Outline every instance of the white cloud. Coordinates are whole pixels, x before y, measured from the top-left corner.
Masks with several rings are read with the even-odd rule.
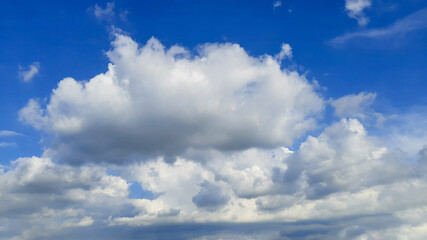
[[[30,158],[21,158],[13,161],[6,171],[0,171],[0,226],[8,226],[8,234],[15,234],[21,239],[36,239],[45,238],[60,233],[62,228],[91,226],[95,222],[94,218],[106,220],[110,214],[118,214],[126,209],[128,190],[128,183],[120,177],[107,175],[104,168],[93,166],[80,167],[76,168],[68,166],[56,164],[49,159],[34,157]],[[5,235],[11,238],[15,235]]]
[[[332,101],[331,104],[335,109],[335,115],[341,118],[346,117],[355,117],[364,118],[368,107],[373,104],[376,97],[376,93],[370,93],[360,92],[362,93],[348,95]]]
[[[177,227],[184,224],[232,222],[236,224],[271,222],[285,222],[297,224],[301,221],[305,222],[302,227],[287,228],[289,232],[311,229],[307,221],[330,221],[341,218],[354,219],[348,222],[326,224],[337,228],[319,239],[328,239],[339,236],[343,239],[367,236],[381,236],[392,229],[401,229],[404,237],[405,228],[411,229],[425,221],[427,214],[422,214],[426,206],[427,179],[416,174],[417,164],[405,162],[405,155],[382,146],[375,137],[370,136],[361,123],[354,119],[345,119],[327,128],[317,137],[309,137],[295,152],[285,148],[269,149],[253,149],[232,152],[210,151],[188,151],[185,158],[179,158],[173,163],[167,163],[161,158],[128,165],[115,166],[118,176],[106,175],[106,168],[94,165],[75,167],[58,164],[46,158],[22,158],[13,162],[11,168],[0,173],[0,225],[9,226],[7,233],[24,238],[33,239],[66,234],[69,228],[84,227],[97,236],[108,228],[117,229],[122,225],[130,227],[173,225]],[[144,190],[154,192],[154,199],[129,199],[129,180],[139,182]],[[397,219],[402,222],[396,226],[396,220],[374,228],[357,217],[364,214],[369,219],[381,214],[391,214],[388,218]],[[270,236],[278,234],[280,227],[267,230],[262,235]],[[191,160],[191,156],[202,155],[208,161],[196,162]],[[222,233],[231,237],[236,233],[231,230]],[[246,237],[255,236],[251,233],[244,233]],[[198,231],[203,237],[207,233]],[[319,226],[311,226],[320,231]]]
[[[0,137],[3,136],[22,136],[22,134],[20,133],[8,130],[1,130],[0,133]]]
[[[276,56],[276,58],[280,61],[286,58],[291,59],[292,59],[293,55],[292,53],[292,49],[290,45],[286,43],[282,43],[281,47],[281,51]]]
[[[379,28],[367,29],[355,32],[342,35],[335,38],[330,41],[331,44],[337,46],[341,45],[352,39],[364,38],[380,40],[385,38],[400,37],[405,34],[409,32],[423,29],[427,28],[427,8],[423,8],[403,18],[396,21],[391,25],[387,27]]]
[[[334,115],[340,118],[358,118],[366,123],[373,122],[378,126],[382,126],[387,119],[384,115],[375,111],[370,107],[374,102],[376,97],[376,93],[370,93],[362,92],[358,94],[353,94],[347,95],[337,99],[330,101],[331,105],[335,108]]]
[[[110,2],[106,4],[105,8],[103,8],[99,6],[96,4],[94,7],[93,12],[95,16],[98,20],[110,21],[115,17],[115,13],[114,10],[115,6],[114,2]]]
[[[323,113],[324,101],[302,75],[280,67],[278,59],[271,56],[251,57],[238,44],[207,44],[199,46],[197,55],[177,45],[167,49],[152,37],[142,48],[128,36],[118,35],[107,55],[111,62],[108,71],[83,83],[67,77],[60,82],[45,106],[33,99],[20,112],[21,120],[51,135],[53,144],[48,146],[42,157],[21,158],[12,162],[10,166],[0,166],[0,235],[17,239],[129,239],[133,236],[149,239],[190,239],[223,238],[266,239],[275,238],[292,239],[297,235],[307,239],[351,239],[387,236],[422,238],[427,217],[427,179],[423,173],[426,166],[424,109],[401,117],[394,128],[387,125],[389,135],[381,136],[370,135],[363,122],[374,113],[371,107],[376,95],[372,93],[353,94],[330,101],[337,117],[342,119],[326,127],[320,134],[306,137],[299,146],[289,149],[294,140],[316,126],[317,115]],[[129,188],[132,182],[141,189]],[[76,167],[67,163],[85,163]],[[138,191],[151,193],[144,197]],[[9,130],[3,135],[13,135]],[[98,162],[118,163],[113,165]]]
[[[12,142],[0,142],[0,147],[5,147],[16,146],[16,143]]]
[[[18,76],[25,82],[31,82],[31,81],[35,76],[39,74],[40,64],[39,62],[34,62],[27,67],[26,68],[19,66]]]
[[[111,61],[108,72],[100,74],[87,82],[79,82],[71,78],[66,78],[59,82],[46,107],[42,108],[34,99],[19,113],[21,120],[35,127],[57,136],[53,146],[46,152],[47,156],[61,156],[65,159],[75,161],[108,161],[117,163],[139,155],[165,155],[173,157],[191,148],[198,149],[210,148],[222,150],[244,149],[256,146],[273,147],[292,144],[293,139],[316,127],[316,115],[323,111],[324,103],[311,84],[301,74],[281,69],[279,63],[271,56],[251,57],[238,44],[206,44],[199,46],[197,55],[191,55],[182,48],[174,46],[167,50],[157,39],[153,38],[140,48],[130,37],[118,34],[112,48],[107,54]],[[289,58],[290,49],[285,46],[286,53]]]
[[[372,3],[371,0],[346,0],[345,3],[345,8],[349,17],[352,18],[356,19],[358,22],[359,26],[365,26],[369,22],[369,18],[367,17],[363,11],[367,8],[371,7]]]
[[[283,3],[279,0],[277,0],[273,2],[273,8],[276,8],[281,6],[282,4]]]
[[[70,219],[64,222],[61,226],[62,227],[67,227],[65,228],[72,227],[84,227],[91,226],[94,222],[94,221],[91,217],[85,216],[87,217],[84,217],[80,220]]]

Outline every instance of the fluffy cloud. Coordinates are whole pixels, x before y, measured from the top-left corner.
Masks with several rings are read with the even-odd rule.
[[[290,45],[286,43],[282,43],[281,47],[281,51],[276,56],[276,58],[280,61],[286,58],[291,59],[292,59],[292,49]]]
[[[363,122],[375,113],[371,106],[375,98],[373,93],[352,94],[330,101],[339,119],[312,136],[305,136],[309,130],[317,127],[317,118],[323,111],[324,101],[315,91],[314,87],[300,74],[281,68],[279,59],[268,55],[252,58],[237,44],[207,44],[199,46],[195,55],[176,45],[167,49],[152,37],[142,48],[128,36],[118,35],[107,55],[111,61],[108,71],[87,81],[79,81],[69,78],[61,80],[45,106],[33,99],[20,112],[20,119],[53,138],[42,157],[22,158],[13,161],[10,166],[0,166],[0,239],[131,239],[136,236],[149,239],[302,239],[380,239],[387,236],[403,239],[407,236],[417,239],[425,237],[425,223],[427,219],[427,179],[423,171],[426,167],[425,129],[423,108],[387,123],[388,134],[378,136],[370,135]],[[291,146],[297,137],[303,142]],[[291,49],[281,47],[288,54]]]
[[[294,152],[286,148],[264,149],[254,148],[242,151],[226,152],[214,150],[198,152],[187,152],[187,159],[179,158],[174,163],[168,163],[162,158],[126,165],[115,166],[115,176],[107,174],[106,167],[88,166],[74,167],[55,163],[46,158],[22,158],[13,162],[10,168],[3,168],[0,174],[1,215],[0,222],[4,236],[14,236],[18,239],[51,239],[69,233],[75,228],[89,229],[71,235],[82,234],[81,239],[91,239],[94,235],[101,236],[106,230],[119,231],[125,228],[148,238],[153,237],[162,227],[175,229],[177,239],[187,239],[189,225],[205,230],[194,233],[191,238],[205,237],[234,239],[237,234],[256,239],[286,237],[292,240],[294,235],[304,230],[305,237],[351,239],[380,238],[396,230],[401,240],[406,232],[413,230],[414,236],[424,236],[420,223],[425,222],[426,217],[427,179],[416,170],[425,164],[425,148],[418,152],[419,161],[414,163],[404,161],[407,155],[397,150],[389,150],[382,146],[376,137],[370,136],[361,123],[355,119],[344,119],[326,128],[318,137],[310,137]],[[129,181],[137,181],[145,191],[153,192],[153,198],[143,199],[129,199]],[[251,223],[264,224],[265,229],[254,232]],[[219,224],[232,221],[235,227],[223,229]],[[209,159],[209,161],[191,161],[191,155]],[[166,239],[172,236],[165,233],[156,237]],[[268,222],[281,222],[289,225],[276,225]],[[386,214],[387,219],[378,219]],[[371,224],[378,221],[383,224]]]
[[[313,86],[300,74],[281,69],[279,64],[272,56],[251,57],[238,44],[207,44],[199,46],[197,55],[192,55],[181,47],[175,46],[167,49],[154,37],[141,47],[129,37],[118,34],[112,48],[107,54],[111,61],[108,72],[99,75],[86,82],[66,78],[59,82],[46,107],[41,107],[39,103],[32,99],[20,113],[20,119],[24,122],[49,133],[55,135],[54,145],[46,152],[47,156],[59,157],[74,162],[91,161],[122,162],[127,159],[132,159],[140,155],[165,155],[172,158],[190,148],[199,149],[238,150],[253,147],[273,147],[292,144],[294,139],[301,136],[307,131],[316,127],[316,117],[323,109],[323,99],[316,94]]]
[[[369,22],[369,18],[367,17],[363,11],[371,6],[372,3],[371,0],[346,0],[345,3],[345,8],[349,17],[357,20],[359,25],[361,26],[365,26]]]
[[[11,167],[0,169],[0,225],[5,228],[0,230],[0,236],[6,236],[10,239],[15,236],[19,239],[38,239],[54,235],[66,228],[87,227],[94,223],[94,218],[106,220],[110,214],[119,214],[126,209],[126,198],[128,194],[128,183],[120,177],[106,174],[105,169],[100,167],[90,166],[76,168],[57,164],[46,158],[31,157],[18,159],[12,162]]]

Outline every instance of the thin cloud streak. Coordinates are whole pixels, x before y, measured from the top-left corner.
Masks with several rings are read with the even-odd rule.
[[[368,29],[342,35],[335,38],[327,42],[334,46],[339,46],[343,45],[350,40],[357,38],[361,38],[380,39],[382,38],[400,36],[409,32],[423,29],[427,28],[427,8],[424,8],[413,13],[403,18],[396,21],[391,25],[387,27],[381,28]]]
[[[0,136],[22,136],[23,134],[16,132],[8,130],[1,130],[0,132]]]

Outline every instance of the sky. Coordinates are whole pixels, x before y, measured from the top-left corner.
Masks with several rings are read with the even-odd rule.
[[[427,238],[427,27],[427,0],[327,0],[323,1],[285,0],[248,0],[80,1],[5,1],[0,6],[0,239],[423,239]]]

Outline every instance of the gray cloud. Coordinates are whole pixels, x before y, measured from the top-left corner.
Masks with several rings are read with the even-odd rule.
[[[228,196],[223,194],[221,188],[207,181],[205,181],[200,184],[201,189],[199,193],[192,198],[192,200],[198,207],[206,209],[210,211],[214,211],[225,204],[229,201],[229,197]]]

